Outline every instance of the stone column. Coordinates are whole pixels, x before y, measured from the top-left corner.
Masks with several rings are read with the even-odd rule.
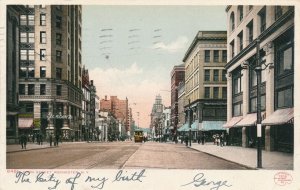
[[[39,126],[34,126],[35,129],[39,129],[41,133],[41,102],[34,102],[34,124],[37,125],[39,124]],[[40,128],[37,128],[38,127]]]
[[[34,119],[40,119],[41,117],[41,102],[34,102]]]
[[[247,69],[243,69],[242,72],[242,77],[241,82],[242,88],[241,88],[243,93],[242,97],[243,101],[242,110],[243,108],[242,113],[243,117],[246,117],[247,113],[248,115],[249,107],[249,68]],[[246,127],[243,127],[242,130],[242,147],[247,147],[247,132]]]
[[[46,137],[48,140],[50,133],[53,133],[54,129],[53,118],[48,117],[51,116],[53,116],[53,106],[52,102],[48,102],[48,113],[47,118],[48,116],[47,121],[48,119],[48,125],[46,129]]]
[[[232,77],[231,73],[227,73],[226,77],[227,79],[227,121],[229,121],[232,117]]]
[[[226,75],[227,81],[227,121],[229,121],[232,117],[232,108],[233,110],[232,105],[232,77],[231,73],[227,73]],[[226,129],[227,134],[231,135],[229,133],[229,128]]]
[[[242,130],[242,147],[246,147],[247,145],[247,138],[246,131],[246,127],[243,127]]]
[[[67,118],[64,118],[63,123],[63,127],[68,127],[69,129],[68,119],[70,119],[66,116],[68,116],[68,105],[69,104],[65,103],[63,105],[63,116]]]
[[[268,42],[263,48],[263,49],[266,53],[266,65],[270,64],[269,65],[264,72],[265,72],[266,82],[266,118],[268,118],[274,111],[274,67],[273,69],[274,63],[274,47],[273,42]],[[265,129],[265,150],[269,151],[273,151],[274,149],[274,140],[271,131],[271,126],[266,126]]]

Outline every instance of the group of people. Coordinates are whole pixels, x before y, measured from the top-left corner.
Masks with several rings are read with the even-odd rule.
[[[36,139],[37,144],[42,145],[43,145],[43,134],[41,133],[35,133],[37,134],[33,134],[32,137],[32,142],[34,143]]]
[[[214,144],[217,144],[217,146],[221,146],[221,147],[225,145],[225,136],[223,132],[220,136],[220,134],[214,134],[213,137]]]
[[[37,133],[29,136],[29,137],[24,133],[22,133],[19,138],[19,142],[21,145],[22,149],[26,149],[27,142],[31,139],[33,143],[36,142],[37,142],[38,145],[43,145],[43,134],[41,133]],[[57,133],[55,136],[51,133],[49,136],[49,142],[51,147],[53,142],[54,144],[54,146],[58,146],[58,143],[60,139],[60,137]]]

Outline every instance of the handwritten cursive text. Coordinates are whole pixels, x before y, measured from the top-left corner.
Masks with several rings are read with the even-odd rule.
[[[206,186],[213,186],[209,189],[212,190],[217,190],[221,187],[223,186],[230,187],[233,185],[229,185],[228,186],[227,181],[212,181],[208,180],[205,178],[204,177],[204,173],[198,173],[198,174],[194,176],[193,181],[183,185],[181,186],[194,185],[195,187]]]

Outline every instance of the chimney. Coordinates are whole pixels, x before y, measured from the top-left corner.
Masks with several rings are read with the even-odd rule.
[[[105,100],[107,100],[107,95],[105,95]]]

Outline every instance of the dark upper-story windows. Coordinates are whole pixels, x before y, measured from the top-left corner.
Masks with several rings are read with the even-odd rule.
[[[266,7],[262,8],[263,9],[259,12],[260,24],[260,32],[263,33],[261,32],[265,31],[266,27]]]
[[[247,26],[248,39],[247,37],[247,39],[250,44],[253,40],[253,21],[250,21]]]
[[[238,7],[239,21],[241,22],[243,19],[243,7],[244,6],[240,5]]]
[[[235,28],[235,16],[233,11],[230,16],[230,28],[232,32]]]
[[[283,6],[275,6],[275,20],[276,20],[280,17],[281,17],[283,12],[282,7]]]
[[[205,50],[205,62],[210,62],[210,50]]]

